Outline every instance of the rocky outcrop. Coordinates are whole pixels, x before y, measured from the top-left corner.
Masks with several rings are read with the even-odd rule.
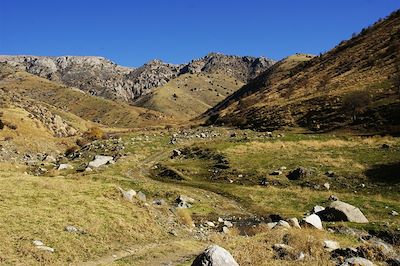
[[[170,80],[175,78],[180,75],[190,73],[219,73],[234,77],[239,80],[246,81],[261,72],[269,68],[274,62],[263,57],[258,58],[246,56],[242,57],[238,56],[230,56],[214,53],[212,53],[200,59],[194,60],[187,64],[176,65],[165,63],[159,60],[153,60],[138,68],[133,68],[120,66],[105,58],[92,56],[63,56],[57,57],[35,56],[0,56],[0,62],[5,62],[19,69],[44,78],[64,84],[68,86],[76,87],[88,93],[110,99],[131,102],[152,91],[151,89],[164,85]]]
[[[226,55],[219,53],[211,53],[206,56],[197,60],[193,60],[181,69],[181,73],[218,73],[233,77],[244,82],[246,82],[272,66],[275,62],[271,60],[264,57],[238,56]]]

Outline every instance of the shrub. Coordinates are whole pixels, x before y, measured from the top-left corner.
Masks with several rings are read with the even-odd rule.
[[[356,91],[346,95],[343,99],[343,107],[344,111],[352,116],[353,121],[357,120],[357,115],[363,112],[366,108],[368,104],[370,104],[371,99],[367,91]]]
[[[180,208],[178,208],[176,212],[177,217],[180,223],[189,227],[193,227],[193,221],[190,213],[189,210]]]
[[[4,125],[5,126],[1,119],[0,120],[0,130],[4,129]]]
[[[93,127],[84,133],[84,137],[88,139],[93,141],[94,140],[98,140],[103,139],[105,138],[105,134],[103,130],[98,127]]]

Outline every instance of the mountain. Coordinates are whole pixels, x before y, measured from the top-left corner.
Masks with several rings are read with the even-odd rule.
[[[348,128],[373,130],[399,130],[400,116],[400,11],[396,11],[386,19],[379,21],[372,26],[364,29],[358,35],[347,41],[342,42],[329,52],[315,57],[300,55],[295,55],[282,60],[277,63],[205,113],[202,117],[212,124],[226,124],[261,130],[271,130],[284,127],[301,127],[309,129],[326,131],[341,128]]]
[[[55,136],[60,137],[73,135],[78,131],[83,131],[94,125],[105,126],[117,128],[132,128],[152,126],[161,126],[167,124],[174,123],[173,119],[165,115],[155,111],[129,105],[125,103],[118,103],[114,101],[97,97],[78,89],[65,86],[14,68],[4,63],[0,63],[0,101],[4,106],[12,108],[19,108],[29,113],[45,126]]]
[[[243,81],[246,81],[272,65],[274,61],[265,58],[230,56],[213,53],[187,64],[176,65],[165,63],[159,60],[154,60],[138,68],[130,68],[120,66],[103,57],[83,56],[62,56],[58,57],[36,56],[0,56],[0,62],[6,62],[10,65],[18,69],[65,85],[71,87],[75,87],[94,95],[109,99],[131,103],[137,100],[141,97],[151,92],[154,88],[162,86],[181,75],[189,73],[223,73],[230,77],[233,77]]]
[[[273,65],[274,61],[262,57],[236,56],[225,55],[217,53],[211,53],[204,57],[193,61],[181,67],[178,76],[152,90],[148,94],[134,102],[135,105],[151,109],[174,116],[175,118],[187,120],[198,116],[222,100],[228,95],[234,92],[242,86],[249,80]]]

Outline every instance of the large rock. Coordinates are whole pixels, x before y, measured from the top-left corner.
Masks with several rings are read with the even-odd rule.
[[[237,266],[239,265],[228,251],[221,247],[217,245],[210,245],[204,252],[197,256],[195,260],[193,261],[192,266]]]
[[[302,222],[305,225],[310,225],[320,230],[324,229],[323,228],[321,220],[319,216],[315,214],[311,214],[303,219]]]
[[[108,163],[114,162],[113,161],[113,157],[111,156],[96,155],[93,161],[89,162],[88,166],[92,168],[97,168]]]
[[[340,266],[374,266],[374,264],[369,260],[364,258],[358,257],[353,257],[345,260],[345,262]]]
[[[191,208],[193,203],[196,201],[192,198],[184,195],[180,195],[176,200],[177,206],[179,208]]]
[[[300,167],[292,171],[290,171],[288,175],[287,174],[288,179],[292,180],[296,180],[304,178],[310,175],[310,171],[307,169],[303,167]]]
[[[318,216],[320,216],[323,221],[348,221],[358,223],[368,223],[367,219],[361,211],[357,208],[347,203],[340,201],[333,201],[324,211],[318,212]]]

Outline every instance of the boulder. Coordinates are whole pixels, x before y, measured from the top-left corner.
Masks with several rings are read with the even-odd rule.
[[[324,248],[329,251],[332,251],[337,249],[340,248],[340,244],[338,242],[330,240],[324,240]]]
[[[111,156],[96,155],[93,161],[89,162],[88,167],[95,168],[97,168],[104,165],[108,163],[112,163],[114,158]]]
[[[192,266],[239,266],[239,265],[228,251],[221,247],[217,245],[211,245],[202,253],[196,257],[192,264]]]
[[[300,167],[292,171],[290,171],[288,175],[287,174],[288,179],[293,180],[297,180],[303,178],[304,178],[310,175],[310,172],[306,168]]]
[[[302,222],[305,225],[310,225],[320,230],[324,229],[323,228],[321,220],[319,216],[315,214],[311,214],[303,219]]]
[[[358,257],[353,257],[345,260],[343,264],[340,265],[343,266],[374,266],[374,264],[369,260],[364,258]]]
[[[318,216],[324,221],[348,221],[358,223],[368,223],[367,219],[361,211],[357,208],[347,203],[340,201],[333,201],[324,211],[318,212]]]
[[[138,199],[144,202],[146,202],[147,199],[145,194],[143,192],[139,191],[136,196],[137,196]]]

